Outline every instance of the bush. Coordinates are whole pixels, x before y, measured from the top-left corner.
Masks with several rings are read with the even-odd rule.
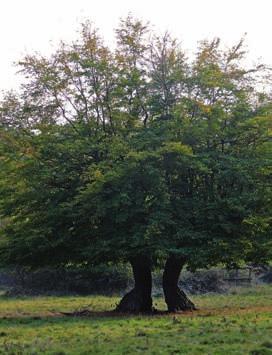
[[[7,294],[12,295],[28,295],[51,294],[78,294],[82,295],[91,294],[102,294],[109,295],[126,289],[131,278],[131,273],[128,265],[116,265],[118,266],[107,265],[103,265],[93,268],[74,267],[53,269],[49,268],[45,268],[34,271],[22,268],[2,273],[5,277],[3,275],[2,279],[9,278],[10,282],[8,284],[2,283],[2,285],[8,288]]]
[[[180,286],[186,291],[191,294],[201,294],[213,292],[218,293],[226,292],[227,288],[226,284],[223,280],[221,275],[217,272],[213,270],[206,270],[204,271],[200,271],[193,273],[189,273],[181,278],[180,282]]]

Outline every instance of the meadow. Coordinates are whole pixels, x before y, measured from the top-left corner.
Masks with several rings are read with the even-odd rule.
[[[169,314],[161,312],[156,315],[148,316],[117,315],[111,312],[118,301],[117,297],[90,296],[86,297],[60,297],[8,298],[1,295],[0,302],[0,354],[53,354],[57,355],[72,354],[194,354],[272,354],[272,287],[262,286],[253,288],[234,289],[229,295],[205,295],[192,297],[199,309],[192,313]],[[67,313],[88,308],[87,316],[83,317],[70,316],[62,313]],[[165,309],[162,298],[155,298],[155,304],[158,309]]]

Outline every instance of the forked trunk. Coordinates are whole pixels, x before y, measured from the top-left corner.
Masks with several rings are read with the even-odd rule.
[[[191,311],[196,309],[194,304],[178,286],[178,282],[181,270],[185,263],[184,259],[177,257],[173,256],[169,256],[166,262],[163,275],[163,289],[165,297],[165,301],[167,305],[169,312],[186,311],[190,310]]]
[[[130,260],[132,266],[135,284],[133,289],[122,298],[115,311],[121,312],[130,313],[148,313],[152,312],[152,301],[151,294],[152,286],[151,263],[149,258],[145,257],[138,257]]]

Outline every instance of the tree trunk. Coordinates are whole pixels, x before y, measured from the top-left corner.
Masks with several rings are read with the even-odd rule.
[[[163,274],[163,289],[165,297],[165,301],[167,305],[169,312],[184,311],[191,311],[196,309],[195,306],[186,295],[178,286],[178,282],[181,270],[185,263],[184,259],[177,257],[173,256],[169,256],[166,262],[165,267]]]
[[[145,257],[136,257],[130,261],[132,266],[135,284],[133,289],[122,298],[115,311],[121,312],[130,313],[148,313],[152,312],[152,301],[151,294],[152,286],[151,263],[149,258]]]

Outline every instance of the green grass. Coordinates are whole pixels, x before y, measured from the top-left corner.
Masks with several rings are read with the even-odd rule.
[[[140,353],[149,354],[252,354],[272,354],[272,287],[259,287],[254,289],[240,289],[228,295],[211,295],[192,297],[200,310],[192,313],[173,315],[139,316],[112,316],[103,311],[113,309],[119,298],[97,296],[85,297],[48,297],[26,298],[12,298],[0,297],[0,354],[136,354]],[[84,318],[62,316],[60,312],[72,311],[87,307],[95,312],[92,316]],[[159,309],[165,308],[162,299],[154,299]]]

